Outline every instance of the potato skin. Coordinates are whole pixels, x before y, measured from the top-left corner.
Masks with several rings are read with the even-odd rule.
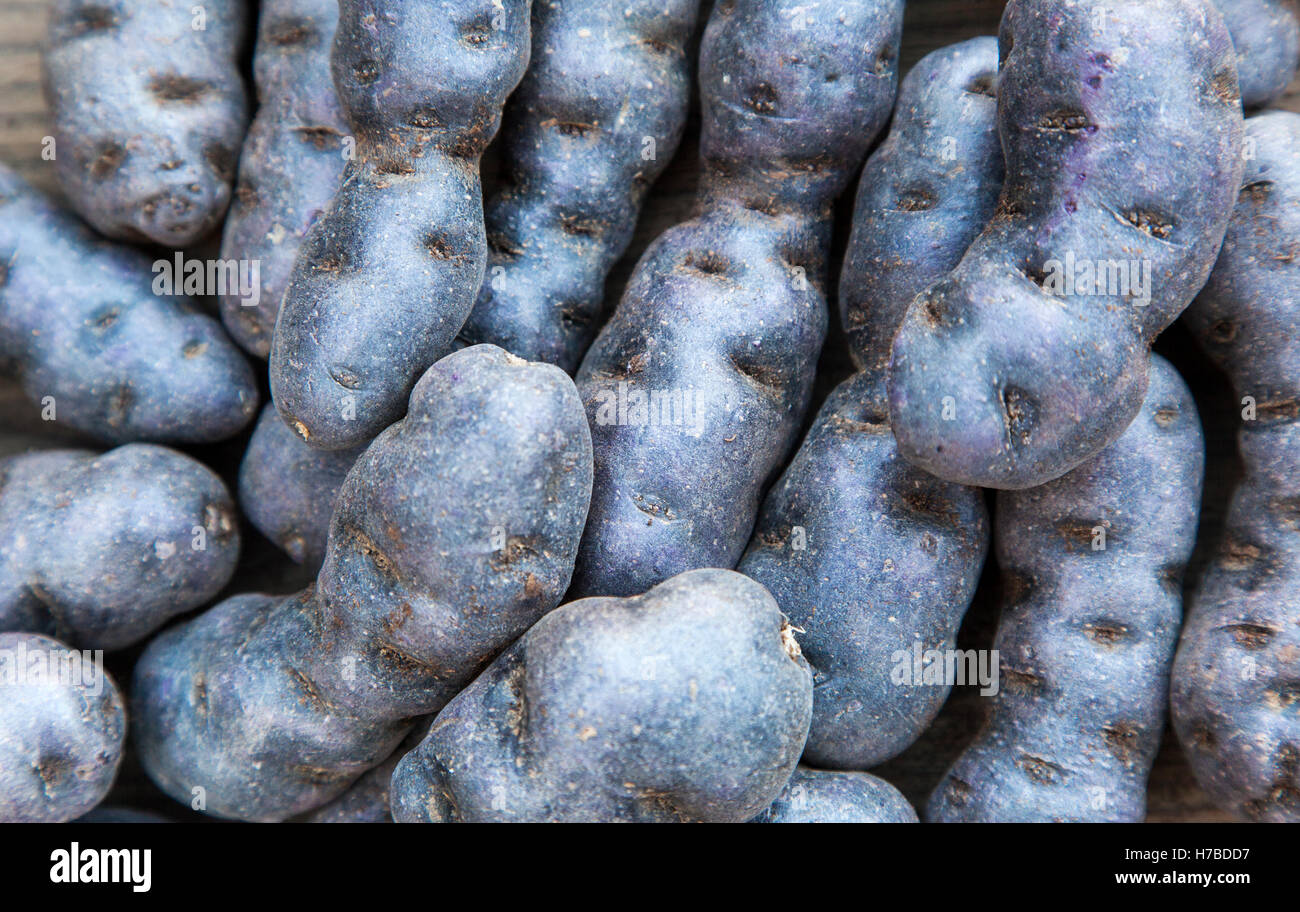
[[[917,823],[918,819],[916,812],[901,793],[885,780],[864,772],[838,772],[821,770],[799,765],[781,795],[770,806],[751,821],[755,823]]]
[[[531,65],[506,109],[504,132],[508,185],[486,206],[487,271],[474,308],[459,337],[466,343],[494,343],[523,358],[554,363],[571,373],[576,370],[603,317],[604,279],[630,243],[645,195],[672,158],[681,138],[689,106],[691,64],[686,51],[697,17],[699,0],[536,0],[533,9]]]
[[[384,761],[364,774],[337,798],[293,820],[299,823],[350,824],[393,823],[389,802],[389,789],[392,772],[402,754],[400,748]]]
[[[155,639],[136,665],[133,693],[140,761],[161,789],[187,804],[202,787],[208,814],[252,820],[279,820],[304,813],[335,798],[394,750],[418,717],[436,712],[504,647],[560,601],[567,587],[590,494],[591,456],[589,432],[573,382],[554,366],[524,362],[486,344],[453,353],[428,371],[412,393],[409,416],[386,430],[357,461],[338,495],[325,561],[314,587],[284,599],[254,594],[237,596]]]
[[[1249,821],[1300,822],[1300,722],[1295,711],[1300,675],[1300,544],[1296,537],[1300,484],[1300,264],[1295,256],[1300,237],[1300,115],[1274,112],[1247,120],[1247,135],[1256,145],[1223,249],[1209,282],[1183,318],[1210,357],[1228,373],[1245,410],[1250,396],[1255,416],[1242,422],[1238,440],[1245,472],[1230,504],[1224,536],[1192,603],[1173,672],[1171,705],[1175,730],[1199,782],[1218,805]]]
[[[365,773],[335,799],[296,818],[292,822],[337,824],[360,823],[393,823],[390,806],[390,780],[397,763],[411,745],[405,741],[388,758]]]
[[[58,209],[11,170],[0,163],[0,369],[15,375],[29,399],[44,408],[48,396],[53,398],[55,420],[110,443],[138,441],[200,443],[221,440],[238,432],[256,413],[258,395],[249,365],[215,321],[197,311],[188,299],[155,296],[149,259],[140,254],[97,238],[72,216]]]
[[[67,680],[15,683],[0,680],[0,822],[65,822],[78,818],[99,804],[110,790],[122,757],[126,726],[122,699],[114,681],[104,672],[102,693],[96,694],[91,686]],[[27,661],[53,664],[69,647],[53,639],[35,634],[0,632],[0,651],[6,655],[6,667],[19,662],[24,648]],[[74,654],[73,662],[80,662],[90,675],[89,658]]]
[[[179,247],[202,239],[217,227],[227,208],[250,111],[238,59],[249,28],[250,9],[246,0],[203,0],[201,29],[191,4],[172,0],[53,0],[43,64],[44,83],[54,126],[57,171],[64,190],[76,211],[101,234],[117,239]]]
[[[394,823],[389,800],[392,775],[399,761],[422,742],[434,718],[427,717],[419,721],[392,754],[381,763],[369,770],[337,798],[295,819],[296,823]]]
[[[254,526],[298,563],[312,570],[319,570],[325,554],[330,522],[337,496],[348,472],[364,449],[330,451],[311,448],[285,424],[269,403],[262,411],[250,440],[239,470],[238,493],[240,507]]]
[[[439,713],[423,743],[400,761],[392,779],[393,817],[399,822],[740,822],[750,819],[777,798],[795,768],[806,735],[812,700],[811,677],[786,622],[773,599],[760,585],[732,571],[708,569],[681,574],[632,599],[592,598],[569,603],[545,616]]]
[[[899,651],[910,654],[916,641],[926,649],[953,649],[958,628],[973,596],[988,547],[989,527],[983,496],[978,490],[942,481],[915,468],[899,456],[889,426],[881,382],[870,374],[860,372],[833,391],[787,471],[767,495],[754,535],[738,569],[767,587],[801,633],[800,642],[816,681],[813,719],[804,756],[811,765],[834,769],[867,770],[902,752],[928,727],[948,696],[949,686],[897,684],[891,676]]]
[[[995,201],[1002,177],[995,122],[996,41],[984,37],[942,49],[924,57],[904,79],[890,134],[868,162],[859,185],[850,240],[840,281],[842,312],[854,357],[862,370],[832,392],[786,472],[767,494],[753,537],[737,569],[767,586],[797,628],[815,679],[813,719],[804,756],[811,765],[833,769],[866,770],[902,752],[930,724],[949,694],[947,686],[905,686],[890,679],[898,651],[909,653],[917,641],[925,648],[950,649],[974,592],[988,547],[989,527],[983,495],[975,489],[938,480],[901,459],[891,432],[884,383],[890,342],[910,298],[954,267]]]
[[[852,230],[839,285],[840,316],[857,367],[877,373],[887,368],[892,340],[911,300],[952,269],[994,214],[1003,179],[1003,162],[997,127],[998,40],[986,35],[934,51],[919,61],[902,81],[889,135],[866,163],[858,185]]]
[[[103,454],[79,450],[50,450],[0,459],[0,630],[49,634],[80,648],[116,650],[141,640],[173,617],[205,604],[225,586],[235,569],[241,543],[234,503],[220,478],[198,461],[165,447],[132,443]]]
[[[597,479],[572,595],[634,595],[686,569],[735,566],[749,540],[763,489],[791,451],[807,407],[827,319],[823,289],[831,204],[853,175],[893,104],[903,3],[875,0],[837,7],[837,13],[793,16],[775,0],[739,0],[716,5],[704,36],[699,67],[703,105],[702,166],[698,215],[661,235],[643,255],[614,314],[589,351],[576,378],[593,424]],[[626,391],[628,396],[676,395],[700,405],[678,410],[679,427],[610,414],[609,402]]]
[[[1010,0],[1002,19],[999,118],[1007,175],[996,215],[954,271],[913,301],[894,341],[889,379],[890,413],[901,452],[914,464],[946,480],[1004,489],[1028,488],[1061,476],[1114,441],[1139,411],[1146,386],[1150,343],[1178,315],[1204,283],[1222,240],[1241,172],[1242,117],[1232,44],[1221,18],[1208,0]],[[1134,263],[1150,279],[1151,302],[1124,290],[1109,267]],[[1085,265],[1109,279],[1069,294]]]
[[[393,823],[390,801],[390,788],[392,776],[398,762],[421,742],[427,734],[432,717],[425,717],[415,726],[397,748],[383,762],[369,770],[337,798],[295,819],[294,822],[347,824],[352,823]]]
[[[1248,107],[1263,107],[1282,95],[1294,77],[1300,60],[1300,7],[1295,0],[1214,0],[1222,15],[1234,41],[1243,103]]]
[[[1031,490],[999,492],[995,512],[997,554],[1002,576],[1002,616],[994,645],[1000,656],[999,692],[991,698],[989,721],[953,765],[929,799],[926,817],[930,822],[1139,822],[1145,818],[1147,781],[1164,726],[1169,677],[1181,619],[1182,575],[1195,543],[1204,465],[1204,444],[1195,402],[1172,365],[1155,355],[1143,410],[1116,443],[1062,478]]]
[[[331,207],[314,223],[300,249],[279,314],[270,352],[270,388],[281,417],[314,448],[345,449],[362,446],[402,415],[410,391],[425,369],[447,353],[471,309],[484,274],[486,246],[478,162],[498,128],[505,100],[522,76],[529,59],[529,0],[342,0],[332,57],[335,86],[356,142],[356,158],[348,161]]]
[[[258,261],[261,285],[255,305],[236,295],[222,296],[221,311],[227,330],[245,350],[264,359],[268,356],[274,326],[297,253],[307,231],[333,198],[345,165],[347,125],[334,88],[330,66],[330,53],[338,17],[338,0],[262,0],[253,69],[260,103],[242,148],[234,198],[224,228],[221,257]]]

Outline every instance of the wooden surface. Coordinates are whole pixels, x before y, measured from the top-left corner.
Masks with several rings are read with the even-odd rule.
[[[41,160],[41,141],[50,132],[40,85],[39,50],[48,0],[0,0],[0,160],[16,168],[38,187],[57,193],[52,164]],[[1226,503],[1238,473],[1233,402],[1224,378],[1199,355],[1177,325],[1156,346],[1179,367],[1196,394],[1208,440],[1206,496],[1197,551],[1187,576],[1191,591],[1219,537]],[[879,770],[920,807],[942,773],[980,725],[982,702],[974,688],[957,688],[933,727],[912,748]],[[977,35],[995,34],[1004,0],[913,0],[908,4],[902,60],[904,71],[930,50]],[[641,252],[653,237],[683,218],[692,207],[697,171],[695,163],[698,116],[694,116],[684,144],[648,203],[632,247],[610,277],[608,300],[615,301]],[[1148,790],[1150,821],[1213,821],[1229,819],[1211,806],[1193,779],[1172,734],[1167,732]],[[246,525],[246,553],[236,579],[239,590],[292,591],[304,583],[303,574]],[[0,385],[0,456],[35,443],[67,443],[68,437],[53,437],[11,386]],[[176,818],[198,818],[155,791],[129,758],[110,803],[154,808]],[[987,572],[958,639],[962,648],[989,648],[997,621],[992,572]],[[843,338],[834,328],[820,365],[819,394],[823,395],[850,371]],[[189,450],[219,470],[232,485],[246,437],[215,446]],[[842,255],[850,213],[844,201],[837,212],[834,266]],[[129,680],[134,652],[110,657],[110,669],[121,683]],[[1278,106],[1300,112],[1299,80]],[[492,192],[495,158],[490,151],[485,163],[485,191]]]
[[[16,168],[30,180],[45,189],[52,190],[55,186],[52,168],[40,159],[41,140],[49,131],[45,103],[40,86],[39,46],[44,34],[47,0],[0,0],[0,161]]]

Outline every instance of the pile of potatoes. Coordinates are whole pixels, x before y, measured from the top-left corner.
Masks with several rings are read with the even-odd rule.
[[[209,0],[203,5],[53,0],[43,63],[60,202],[0,163],[0,367],[47,429],[0,452],[0,821],[209,816],[255,822],[702,821],[742,822],[1140,821],[1166,720],[1212,802],[1246,821],[1300,821],[1300,115],[1268,109],[1291,84],[1300,54],[1296,0],[1008,0],[999,32],[933,51],[899,77],[905,0],[852,0],[793,8],[778,0]],[[1240,476],[1222,531],[1202,523],[1202,494],[1235,481],[1206,473],[1206,439],[1189,385],[1151,346],[1177,319],[1224,376],[1204,380],[1240,406]],[[877,771],[929,731],[955,684],[978,685],[983,717],[932,792],[915,806]],[[699,100],[698,181],[687,217],[653,237],[617,295],[608,294],[648,200],[686,133],[693,96]],[[165,795],[149,813],[105,804],[127,751]],[[982,578],[1002,612],[990,650],[957,650],[957,636]],[[852,357],[848,376],[822,355],[829,335]],[[1184,579],[1198,545],[1209,565]]]

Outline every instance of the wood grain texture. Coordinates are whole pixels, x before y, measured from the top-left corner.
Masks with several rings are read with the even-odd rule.
[[[0,158],[42,189],[57,192],[52,163],[41,160],[42,139],[50,132],[40,85],[39,48],[44,32],[47,0],[0,0]],[[1235,409],[1227,380],[1196,351],[1186,334],[1177,326],[1162,337],[1156,348],[1175,363],[1194,390],[1205,423],[1208,446],[1206,496],[1197,551],[1188,574],[1187,587],[1193,588],[1220,535],[1224,511],[1239,471],[1235,449]],[[975,688],[957,688],[935,724],[912,748],[879,770],[920,807],[948,765],[979,726],[984,708]],[[649,200],[629,252],[616,267],[608,284],[607,305],[616,300],[648,242],[691,212],[697,178],[698,116],[695,112],[681,149]],[[931,50],[978,35],[995,34],[1005,0],[912,0],[907,8],[902,63],[905,70]],[[1167,731],[1149,786],[1150,821],[1220,821],[1228,818],[1211,806],[1193,779],[1173,736]],[[301,573],[245,523],[246,552],[234,585],[237,590],[292,591],[304,583]],[[10,385],[0,384],[0,455],[44,441],[45,445],[68,445],[67,434],[53,434]],[[108,803],[157,809],[176,819],[203,819],[165,798],[153,788],[130,758]],[[995,575],[987,571],[959,639],[961,648],[989,648],[997,622]],[[834,328],[821,363],[818,394],[823,396],[851,370],[842,336]],[[246,436],[215,446],[188,450],[220,471],[232,486]],[[848,232],[851,192],[837,209],[832,274],[837,274]],[[122,682],[128,682],[135,652],[110,657],[110,671]],[[1300,83],[1298,79],[1278,106],[1300,113]],[[485,192],[492,192],[498,159],[491,150],[485,161]]]

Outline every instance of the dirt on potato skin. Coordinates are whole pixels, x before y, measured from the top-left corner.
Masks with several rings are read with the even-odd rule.
[[[1248,108],[1263,108],[1282,95],[1293,78],[1300,63],[1300,4],[1295,0],[1213,0],[1225,19],[1237,50],[1239,78],[1243,104]]]

